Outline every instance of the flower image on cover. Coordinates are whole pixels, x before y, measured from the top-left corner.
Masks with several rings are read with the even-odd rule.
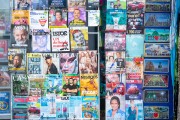
[[[69,32],[69,28],[51,28],[51,40],[52,52],[57,52],[66,51],[70,51],[70,43]]]
[[[67,6],[67,1],[69,0],[48,0],[49,2],[49,8],[66,8]]]
[[[14,5],[13,3],[14,6],[12,7],[16,10],[30,10],[31,8],[31,0],[14,0]]]
[[[127,12],[130,13],[144,13],[145,9],[145,0],[127,0]],[[146,1],[147,3],[147,0]]]
[[[126,9],[126,0],[107,0],[107,9]]]
[[[86,7],[86,0],[68,0],[68,7]]]
[[[0,101],[1,105],[0,114],[3,114],[1,115],[5,114],[9,114],[10,112],[10,108],[11,110],[10,104],[11,100],[10,93],[9,91],[1,91],[0,94]]]
[[[100,24],[100,10],[89,10],[88,13],[88,26],[99,26]]]
[[[48,9],[48,0],[31,0],[31,9],[34,10],[43,10]]]
[[[16,25],[29,25],[29,20],[30,16],[29,15],[29,11],[27,10],[13,10],[12,13],[12,19],[11,24]]]
[[[82,118],[86,118],[84,119],[88,118],[95,119],[99,119],[100,118],[99,115],[99,105],[100,107],[99,101],[99,97],[89,96],[85,96],[83,97],[82,98]]]
[[[1,40],[0,41],[0,59],[1,63],[3,61],[8,61],[8,40],[3,39]]]
[[[0,18],[1,24],[0,31],[0,35],[4,36],[8,36],[10,33],[11,23],[10,14],[10,10],[8,9],[0,9]]]

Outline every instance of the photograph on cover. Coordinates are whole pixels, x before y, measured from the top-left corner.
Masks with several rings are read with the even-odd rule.
[[[126,9],[126,0],[107,0],[107,9]]]
[[[169,71],[169,59],[144,59],[144,72],[155,72],[164,73],[168,73]]]
[[[99,26],[100,24],[100,10],[89,10],[88,13],[88,26]]]
[[[1,91],[0,94],[0,101],[1,105],[0,112],[1,115],[6,114],[10,114],[11,112],[11,100],[10,91]]]
[[[67,1],[69,0],[48,0],[49,2],[49,8],[66,8],[67,6]]]
[[[12,19],[11,24],[14,25],[29,25],[29,18],[30,20],[29,11],[27,10],[13,10],[12,13]]]
[[[127,0],[127,12],[130,13],[144,13],[145,9],[145,0]]]
[[[2,39],[0,41],[0,62],[7,62],[8,60],[8,40]]]
[[[3,65],[0,66],[1,67],[0,72],[0,88],[9,88],[11,84],[11,80],[10,77],[11,79],[10,74],[8,71],[8,67],[7,65],[6,68],[5,69],[7,70],[4,70],[2,69],[6,66],[1,66]]]
[[[43,10],[48,9],[48,0],[32,0],[31,3],[31,10]]]
[[[31,8],[31,0],[14,0],[14,9],[17,10],[30,10]]]
[[[87,2],[88,8],[86,8],[90,10],[94,10],[98,9],[98,8],[100,4],[100,0],[88,0],[88,4]]]
[[[1,21],[0,30],[0,35],[3,36],[9,36],[10,35],[11,23],[10,14],[10,10],[8,9],[0,9],[0,23]]]
[[[151,3],[156,2],[161,2],[159,3],[164,2],[171,2],[171,0],[146,0],[146,2],[153,2]]]
[[[86,7],[86,0],[68,0],[68,7],[76,7],[77,8],[82,7]]]
[[[171,3],[169,2],[170,3],[166,3],[152,2],[146,2],[146,10],[144,11],[149,12],[170,12],[171,10]]]

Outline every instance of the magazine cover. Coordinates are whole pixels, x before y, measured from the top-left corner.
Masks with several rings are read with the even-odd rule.
[[[144,34],[145,32],[145,42],[169,42],[169,38],[170,39],[169,37],[170,31],[169,29],[156,29],[152,28],[154,29],[150,28],[146,28]]]
[[[30,10],[31,4],[31,0],[14,0],[14,9],[17,10]]]
[[[75,7],[69,7],[68,10],[68,25],[73,26],[85,26],[86,24],[86,11],[85,7],[77,7],[79,8]]]
[[[43,28],[47,29],[48,27],[48,10],[32,10],[34,11],[30,11],[29,15],[30,13],[30,28],[31,30],[34,29],[38,29],[36,28],[41,29],[45,29]]]
[[[126,48],[126,34],[115,32],[106,32],[105,35],[105,43],[104,47],[105,45],[105,50],[108,51],[118,51],[123,50],[123,52]]]
[[[12,13],[12,20],[11,24],[16,25],[29,25],[29,19],[30,15],[29,17],[29,11],[27,10],[13,10]]]
[[[44,10],[48,9],[48,0],[32,0],[31,3],[31,10]]]
[[[3,36],[9,36],[10,35],[11,21],[10,14],[10,10],[8,9],[0,9],[0,35]]]
[[[25,71],[26,69],[26,49],[19,48],[19,49],[8,48],[8,62],[9,70],[12,71]]]
[[[82,118],[85,119],[91,118],[92,119],[99,119],[100,118],[99,113],[99,105],[100,107],[99,101],[99,97],[88,96],[84,96],[83,98],[82,96]]]
[[[71,51],[77,52],[81,50],[87,50],[88,48],[88,27],[71,27],[70,29],[70,33],[71,47]]]
[[[63,79],[62,88],[63,96],[79,96],[80,94],[80,84],[79,80],[80,82],[79,75],[77,74],[64,74]]]
[[[126,31],[127,18],[126,14],[126,10],[117,10],[109,9],[108,11],[107,9],[106,16],[106,30],[115,30]]]
[[[3,39],[1,40],[0,41],[0,60],[1,62],[5,62],[8,61],[8,40]]]
[[[59,27],[67,27],[67,10],[65,9],[50,9],[49,12],[49,26],[50,28]]]
[[[144,87],[168,87],[169,80],[169,76],[165,74],[144,74],[144,82],[143,83]]]
[[[50,52],[51,48],[50,50],[50,30],[48,29],[33,29],[32,34],[32,52],[38,53],[39,52]]]
[[[12,25],[11,30],[12,31],[11,34],[11,43],[12,47],[27,47],[29,43],[29,29],[28,25]]]
[[[124,50],[123,52],[111,51],[107,51],[109,52],[105,52],[106,56],[106,73],[117,73],[117,74],[121,72],[124,72],[125,70],[125,54]]]
[[[10,92],[8,91],[1,91],[0,94],[0,100],[1,106],[0,113],[1,115],[6,114],[10,114],[11,112],[11,104],[10,106],[11,101]]]
[[[107,95],[109,96],[106,96],[105,100],[106,106],[106,120],[125,120],[125,96],[121,96],[117,95],[111,96]],[[114,115],[113,112],[115,111],[117,111]]]
[[[144,46],[144,56],[147,57],[170,57],[170,44],[168,43],[145,43]]]
[[[98,74],[80,74],[80,90],[81,96],[97,96],[99,95],[98,88],[99,85],[98,80]]]
[[[86,0],[68,0],[68,7],[86,7]]]
[[[127,33],[130,34],[143,34],[144,32],[144,13],[138,13],[134,14],[128,13],[130,14],[127,14],[128,19],[127,26]]]
[[[126,106],[125,104],[126,114],[126,120],[143,120],[144,118],[143,104],[143,100],[126,100]]]
[[[70,51],[70,45],[69,32],[69,28],[51,28],[51,38],[52,52],[59,52],[66,51]]]
[[[60,61],[59,59],[60,64],[59,62],[60,68],[59,73],[62,74],[78,74],[78,60],[79,62],[78,58],[78,54],[76,53],[60,53],[60,58],[59,56]]]
[[[169,27],[171,22],[170,19],[171,19],[170,15],[171,17],[170,13],[162,13],[164,14],[160,13],[145,13],[145,17],[144,21],[145,19],[144,24],[145,22],[144,26],[147,27]]]
[[[40,97],[30,96],[29,95],[27,102],[28,100],[28,120],[39,120],[40,118],[40,112],[41,102],[40,104],[41,98]]]
[[[127,80],[138,79],[143,79],[143,67],[144,63],[143,65],[144,59],[145,58],[140,57],[136,57],[132,58],[128,57],[127,59],[126,57],[126,78]]]
[[[107,0],[107,9],[126,9],[126,0]]]
[[[94,73],[98,73],[98,65],[97,67],[98,63],[97,52],[96,50],[93,50],[89,51],[79,51],[79,70],[80,74],[85,74]]]
[[[49,0],[49,8],[67,8],[67,0]]]
[[[59,120],[68,120],[69,118],[69,114],[70,104],[70,100],[69,102],[70,98],[68,97],[61,97],[57,96],[56,99],[56,119]]]
[[[10,73],[8,71],[8,66],[2,66],[1,64],[0,69],[0,88],[10,88],[11,84]]]
[[[106,94],[109,95],[125,95],[126,90],[125,89],[126,74],[125,73],[121,73],[119,74],[106,74]]]
[[[99,26],[100,24],[100,10],[89,10],[88,13],[88,26]]]
[[[75,119],[80,120],[82,117],[82,96],[71,96],[70,99],[69,116],[70,119]]]
[[[164,73],[168,73],[169,71],[169,59],[144,59],[144,71],[147,72],[155,72]]]
[[[88,4],[87,2],[88,8],[89,10],[93,10],[98,9],[100,2],[100,0],[88,0]]]
[[[16,96],[28,96],[29,84],[28,78],[26,74],[11,74],[11,79],[13,83],[12,87],[13,85],[13,95]]]
[[[144,11],[149,12],[170,12],[171,10],[171,3],[170,2],[168,3],[164,3],[160,2],[162,3],[156,2],[151,2],[147,3],[146,1],[146,10]]]
[[[127,0],[127,12],[130,13],[144,13],[145,9],[145,0]],[[147,0],[146,1],[147,3]]]
[[[137,34],[139,35],[126,35],[126,57],[141,57],[145,54],[143,53],[144,51],[143,52],[144,44],[144,35]]]

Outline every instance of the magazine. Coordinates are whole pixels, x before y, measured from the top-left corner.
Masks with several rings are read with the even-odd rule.
[[[0,113],[1,115],[6,114],[12,113],[11,112],[11,99],[10,92],[8,91],[1,91],[0,94],[0,104],[1,102]]]
[[[107,9],[126,9],[126,0],[107,0]]]
[[[88,4],[87,2],[88,8],[89,10],[93,10],[98,9],[100,2],[100,0],[88,0]]]
[[[0,24],[1,22],[0,27],[0,35],[3,36],[9,36],[10,35],[11,23],[10,14],[10,10],[8,9],[0,9]]]
[[[14,5],[14,9],[17,10],[30,10],[31,6],[31,0],[26,1],[28,0],[24,0],[18,1],[20,0],[14,0],[14,4],[12,5]]]
[[[67,6],[67,0],[49,0],[49,8],[66,8]]]
[[[86,0],[68,0],[68,7],[86,7]]]
[[[6,65],[0,65],[0,88],[10,88],[11,85],[11,81],[10,74],[8,70],[8,66]]]
[[[29,25],[29,20],[30,16],[29,15],[29,11],[27,10],[13,10],[12,13],[12,20],[11,24],[16,25]]]
[[[3,39],[1,40],[0,41],[0,61],[3,62],[7,62],[8,60],[8,40]]]
[[[44,10],[48,9],[48,1],[50,0],[32,0],[31,3],[31,10]]]
[[[89,10],[88,13],[88,26],[99,26],[100,24],[100,10]]]
[[[127,0],[127,12],[130,13],[144,13],[145,9],[145,0]],[[147,3],[147,0],[146,1]]]

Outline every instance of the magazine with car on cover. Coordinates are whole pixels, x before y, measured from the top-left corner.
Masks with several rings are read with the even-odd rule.
[[[127,0],[127,12],[130,13],[144,13],[145,9],[145,0]]]
[[[10,102],[11,104],[11,99],[10,92],[8,91],[1,91],[0,94],[0,101],[1,105],[0,114],[3,114],[1,115],[6,114],[12,113],[11,112],[11,106]]]
[[[12,19],[11,24],[16,25],[30,25],[29,22],[30,17],[29,12],[28,10],[13,10],[12,13]]]
[[[8,40],[3,39],[1,40],[0,41],[0,61],[3,62],[7,62],[8,60]]]
[[[126,9],[126,0],[107,0],[107,9]]]

